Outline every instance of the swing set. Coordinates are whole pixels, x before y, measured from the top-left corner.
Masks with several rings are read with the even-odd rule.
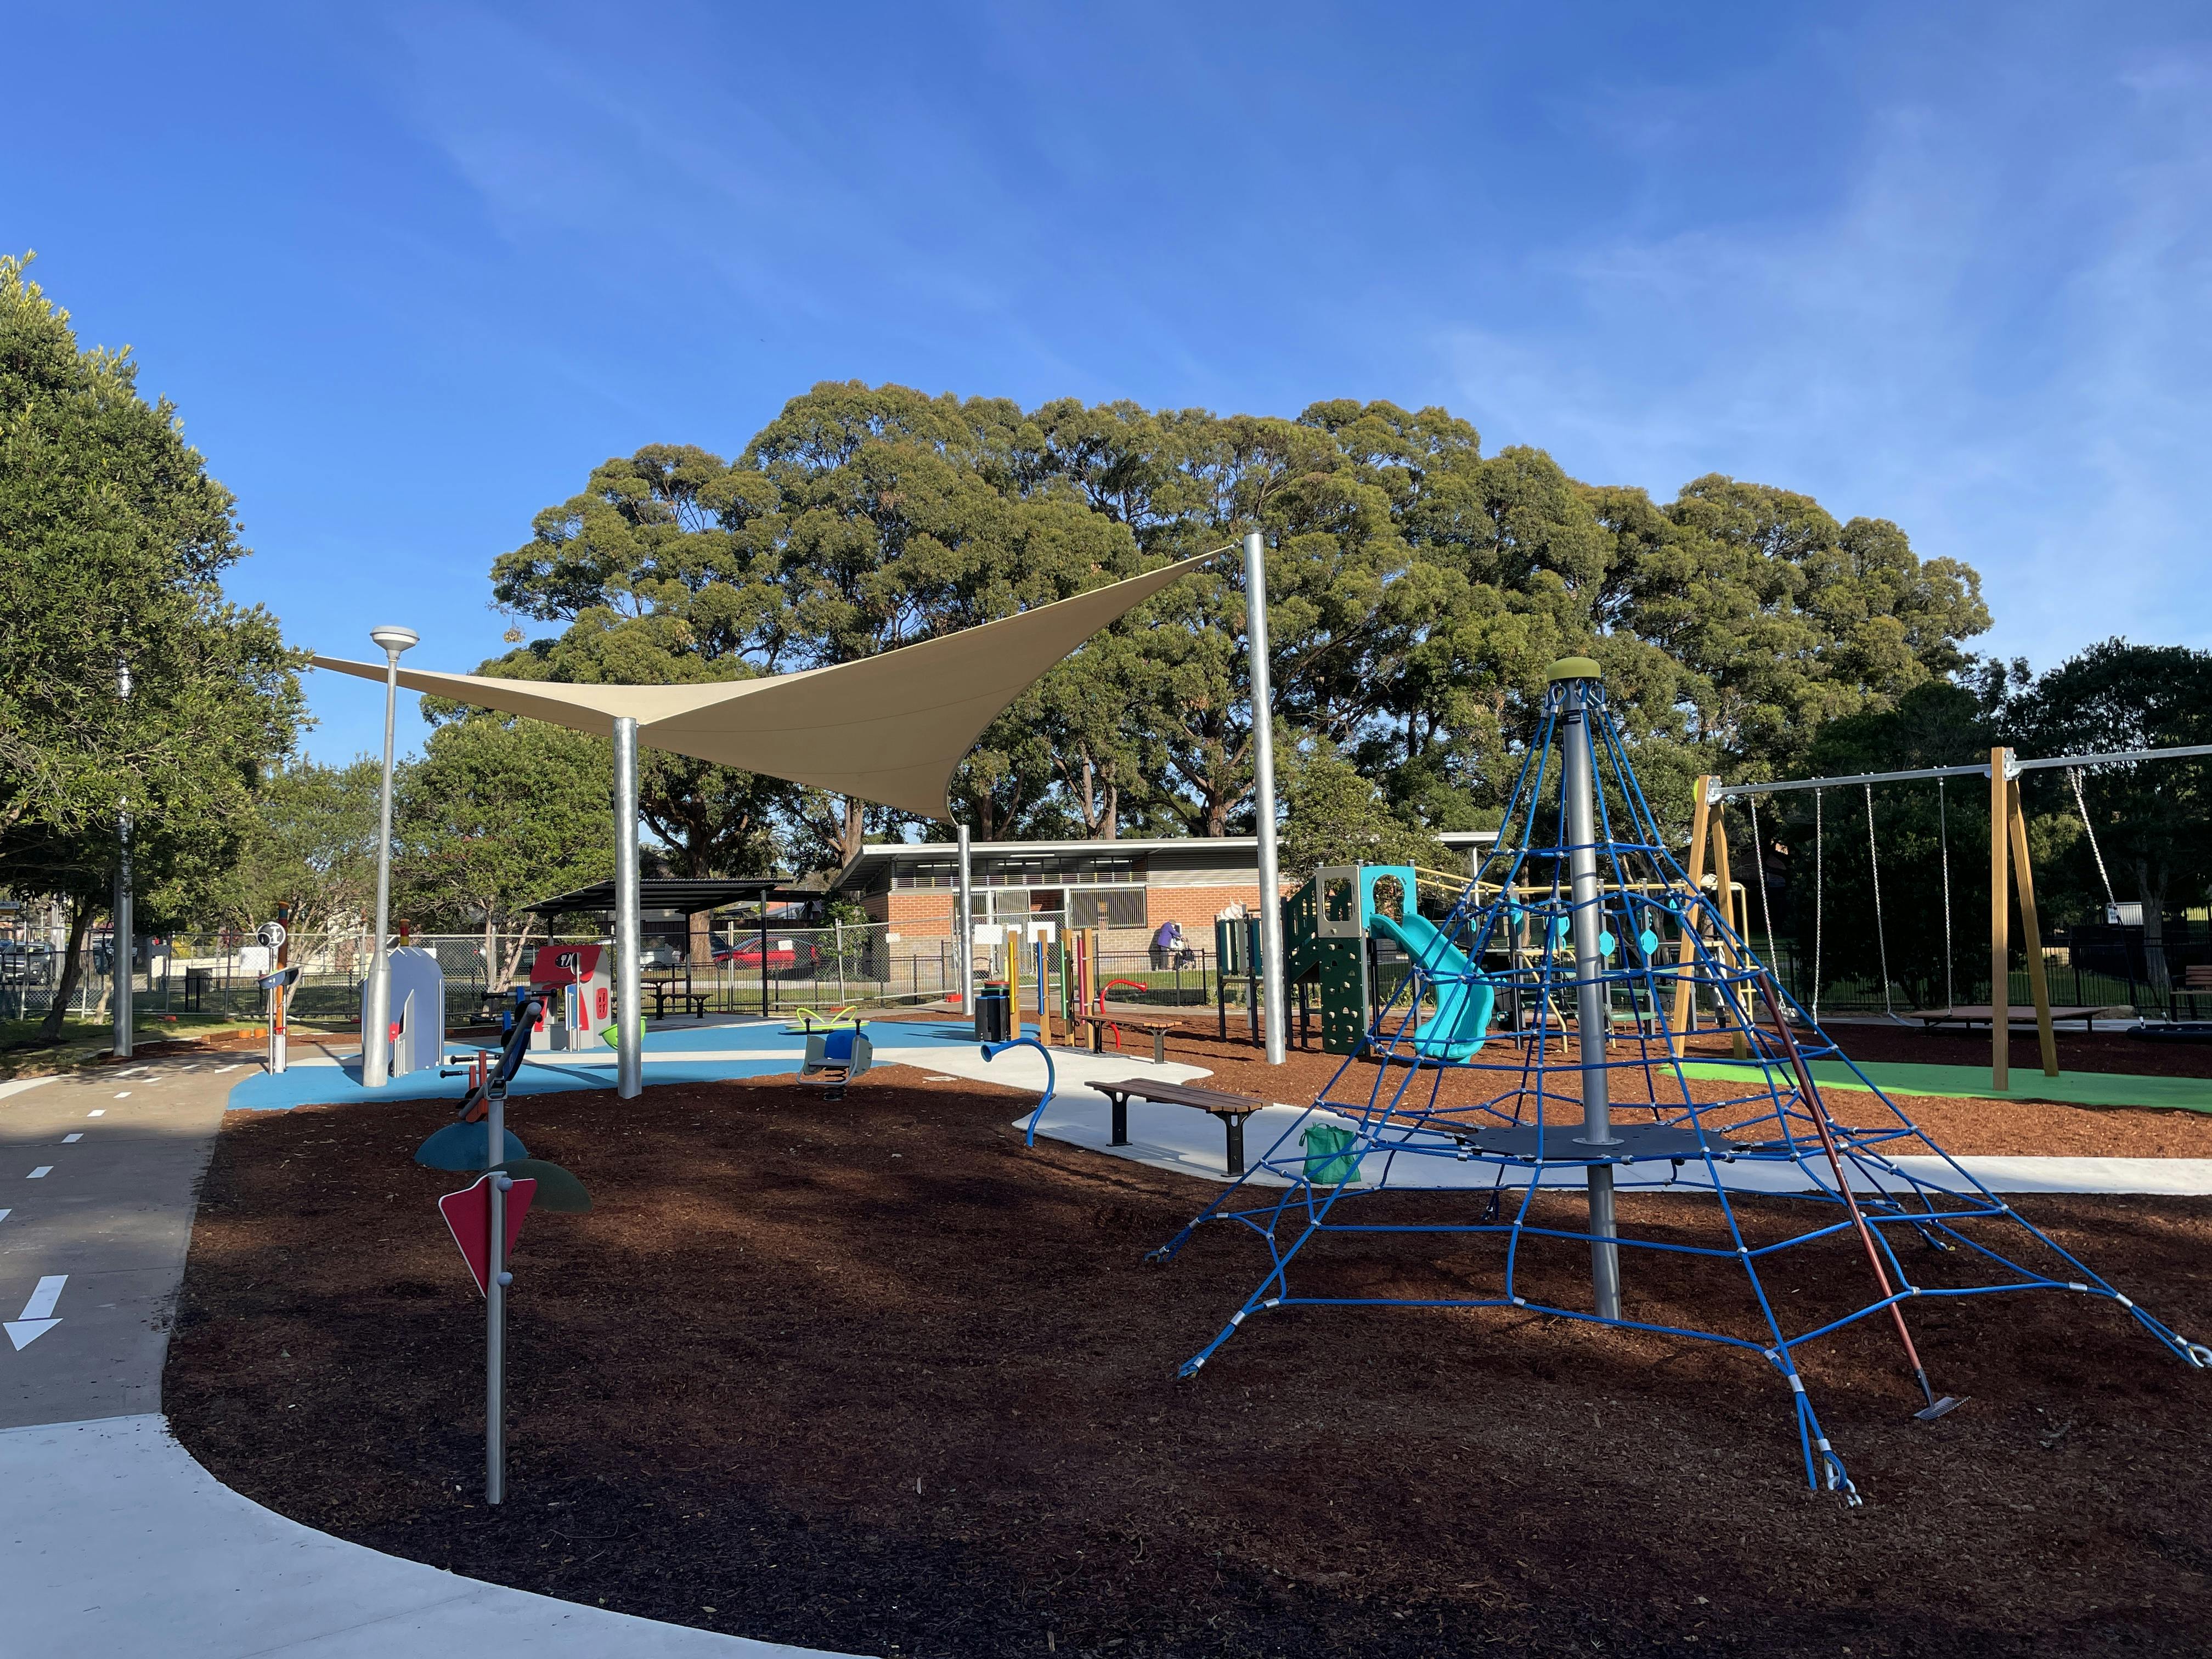
[[[1825,793],[1856,787],[1862,791],[1873,886],[1875,932],[1884,1014],[1900,1025],[1907,1022],[1896,1012],[1887,954],[1873,789],[1875,785],[1933,780],[1937,787],[1946,1006],[1915,1016],[1924,1024],[1987,1021],[1990,1028],[1992,1087],[2009,1090],[2010,983],[2009,897],[2016,892],[2026,943],[2028,985],[2044,1076],[2058,1076],[2053,1018],[2091,1019],[2097,1009],[2051,1007],[2019,780],[2027,771],[2063,769],[2112,914],[2118,904],[2085,799],[2082,776],[2090,767],[2212,756],[2212,745],[2191,745],[2021,760],[2008,747],[1992,747],[1988,763],[1735,785],[1705,775],[1696,782],[1687,875],[1694,885],[1705,878],[1708,850],[1723,890],[1729,885],[1729,857],[1723,811],[1729,800],[1742,799],[1748,816],[1768,961],[1774,960],[1775,946],[1758,807],[1759,796],[1810,791],[1814,811],[1814,945],[1808,1014],[1816,1025],[1820,1018],[1825,919]],[[1992,817],[1990,853],[1991,1006],[1960,1006],[1956,1002],[1946,786],[1949,779],[1987,778]],[[1686,1029],[1689,983],[1685,977],[1677,988],[1674,1027],[1678,1033]]]

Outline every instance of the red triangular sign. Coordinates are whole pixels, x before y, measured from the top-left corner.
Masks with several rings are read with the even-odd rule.
[[[490,1233],[490,1173],[468,1188],[445,1195],[437,1201],[481,1294],[487,1293]],[[511,1257],[523,1221],[533,1197],[537,1182],[534,1178],[514,1178],[507,1191],[505,1209],[506,1231],[505,1256]]]

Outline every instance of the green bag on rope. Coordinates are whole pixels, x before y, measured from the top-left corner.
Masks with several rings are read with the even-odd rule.
[[[1330,1125],[1315,1124],[1304,1130],[1299,1141],[1304,1151],[1304,1174],[1309,1182],[1317,1186],[1337,1186],[1358,1180],[1363,1155],[1349,1152],[1357,1139],[1352,1131]]]

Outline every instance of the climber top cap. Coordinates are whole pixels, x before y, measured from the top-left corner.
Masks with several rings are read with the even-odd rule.
[[[1556,683],[1560,681],[1601,678],[1600,665],[1593,659],[1583,656],[1571,656],[1556,660],[1548,670],[1548,681]]]

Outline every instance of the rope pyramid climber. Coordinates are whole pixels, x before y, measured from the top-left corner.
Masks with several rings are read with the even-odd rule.
[[[1814,1061],[1851,1062],[1786,994],[1710,896],[1693,889],[1662,842],[1588,658],[1558,663],[1493,852],[1443,920],[1416,914],[1413,870],[1359,866],[1328,911],[1396,940],[1413,967],[1368,1028],[1369,1066],[1348,1057],[1307,1114],[1152,1259],[1164,1264],[1206,1223],[1230,1223],[1265,1243],[1268,1271],[1216,1337],[1181,1368],[1192,1376],[1255,1312],[1299,1306],[1393,1305],[1521,1310],[1716,1343],[1764,1357],[1789,1391],[1810,1486],[1860,1499],[1807,1394],[1799,1353],[1866,1320],[1890,1328],[1918,1389],[1917,1417],[1937,1419],[1959,1403],[1930,1388],[1905,1315],[1913,1301],[2040,1288],[2108,1300],[2189,1365],[2212,1369],[2212,1349],[2186,1341],[2076,1261],[1947,1155],[1861,1073],[1850,1099],[1873,1122],[1838,1122],[1820,1093]],[[1504,1244],[1497,1280],[1459,1296],[1299,1294],[1317,1240],[1351,1234],[1372,1245],[1392,1235],[1465,1235]],[[1856,1257],[1851,1305],[1796,1317],[1768,1281],[1824,1248]],[[1680,1194],[1642,1235],[1623,1230],[1615,1199],[1620,1190]],[[1638,1317],[1638,1278],[1680,1279],[1683,1265],[1710,1269],[1688,1296],[1649,1297],[1662,1311]],[[1375,1208],[1383,1192],[1449,1193],[1449,1219]],[[1729,1055],[1685,1054],[1692,1010],[1731,1044]],[[1588,1286],[1557,1265],[1583,1246],[1589,1250]],[[1716,1319],[1704,1328],[1665,1315],[1684,1301]],[[1488,1030],[1498,1007],[1525,1011],[1518,1030]]]

